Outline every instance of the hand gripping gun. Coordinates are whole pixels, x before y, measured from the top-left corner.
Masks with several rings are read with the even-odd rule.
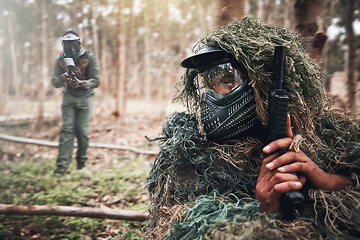
[[[278,139],[287,137],[286,134],[286,127],[289,98],[287,94],[286,90],[283,89],[283,85],[285,61],[285,46],[275,46],[272,81],[272,85],[268,99],[269,101],[269,115],[267,133],[267,144]],[[283,214],[283,218],[287,220],[294,220],[296,217],[296,211],[302,212],[304,205],[304,195],[297,190],[293,190],[286,193],[281,196],[280,203],[280,209]],[[282,148],[278,150],[279,155],[285,154],[287,150],[286,148]]]
[[[67,72],[71,79],[76,81],[80,86],[81,84],[81,83],[74,72],[75,64],[73,58],[64,58],[64,63],[67,70]]]

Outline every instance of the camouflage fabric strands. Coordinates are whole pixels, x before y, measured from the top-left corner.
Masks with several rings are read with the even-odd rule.
[[[288,92],[290,100],[290,113],[292,117],[297,120],[293,122],[297,131],[302,135],[311,134],[313,127],[311,123],[311,118],[312,114],[317,114],[327,106],[327,97],[321,83],[325,80],[325,75],[313,60],[309,58],[297,35],[287,29],[269,25],[261,25],[259,21],[251,18],[246,18],[240,22],[234,22],[228,25],[224,28],[216,31],[202,38],[196,47],[201,48],[207,45],[219,47],[233,55],[247,70],[251,83],[255,91],[255,96],[257,112],[259,118],[265,126],[267,122],[267,97],[271,79],[274,50],[275,45],[284,45],[286,48],[286,67],[285,72],[284,87]],[[190,112],[195,112],[199,110],[198,105],[201,92],[202,84],[198,82],[196,70],[189,68],[183,76],[178,88],[181,90],[176,99],[182,99]]]
[[[168,229],[171,225],[171,236],[179,236],[184,233],[187,225],[191,226],[203,218],[201,210],[214,208],[210,204],[218,204],[221,199],[234,203],[240,200],[236,197],[254,198],[255,184],[261,163],[260,156],[261,145],[257,140],[230,141],[222,145],[205,142],[198,131],[196,119],[193,115],[182,113],[172,113],[164,124],[164,137],[161,143],[162,150],[154,162],[148,181],[148,187],[151,199],[150,212],[150,220],[147,227],[149,239],[162,239],[166,237]],[[335,235],[344,224],[350,225],[350,229],[359,229],[360,216],[352,213],[360,211],[359,206],[354,203],[360,199],[358,190],[360,186],[356,174],[353,174],[353,185],[348,190],[336,192],[331,194],[321,190],[310,190],[305,218],[290,225],[276,220],[276,228],[271,229],[271,235],[275,236],[273,240],[280,236],[296,236],[300,239],[309,239],[309,236],[316,236],[324,232],[328,235]],[[354,143],[349,145],[342,155],[332,157],[332,150],[328,147],[316,150],[308,144],[301,145],[302,150],[308,153],[320,167],[327,171],[333,172],[346,170],[358,172],[360,164],[360,146]],[[245,226],[255,224],[258,232],[252,232],[253,236],[261,236],[261,230],[269,234],[268,226],[259,225],[256,211],[252,211],[253,216],[247,215],[250,222]],[[241,223],[221,222],[226,225],[227,231],[237,231],[244,228]],[[207,223],[203,228],[217,232],[218,236],[226,234],[218,229],[219,225]],[[203,237],[204,232],[198,232],[197,238]],[[215,201],[213,197],[214,191],[218,192]],[[242,234],[250,234],[249,228]],[[324,156],[325,152],[330,153],[324,158],[318,158]],[[314,229],[317,224],[322,230]],[[340,125],[336,126],[339,130],[344,127]],[[188,211],[193,211],[190,219]],[[343,239],[354,239],[349,236]],[[178,211],[171,210],[174,206]],[[177,217],[170,213],[176,212]],[[259,237],[258,239],[272,239]],[[310,239],[323,239],[314,237]],[[185,208],[179,209],[184,204]],[[166,224],[171,221],[172,225]]]
[[[331,99],[325,94],[321,84],[324,75],[314,61],[310,59],[298,40],[296,35],[283,28],[262,25],[256,20],[247,18],[240,22],[235,22],[201,39],[198,47],[207,44],[218,46],[231,53],[246,67],[256,93],[257,113],[262,122],[266,125],[267,113],[267,94],[269,90],[274,45],[282,44],[287,48],[285,85],[290,97],[290,111],[294,135],[301,135],[302,142],[298,147],[324,171],[351,176],[351,185],[345,190],[330,192],[313,188],[310,183],[306,183],[302,190],[307,197],[304,216],[290,223],[258,214],[255,207],[259,204],[255,199],[255,188],[262,161],[261,157],[263,144],[261,140],[247,137],[218,144],[207,140],[201,131],[198,119],[200,97],[203,90],[194,70],[188,69],[177,86],[180,92],[177,99],[182,99],[190,113],[172,113],[163,124],[163,135],[160,139],[160,151],[153,163],[148,179],[148,187],[150,198],[150,219],[146,229],[145,239],[186,239],[221,239],[340,239],[358,239],[360,235],[360,121],[352,119],[352,115],[336,110],[329,110]]]
[[[227,201],[222,197],[217,197],[215,193],[213,196],[203,196],[198,198],[187,206],[187,211],[183,217],[183,221],[178,221],[172,225],[172,228],[167,236],[164,240],[177,239],[195,239],[199,236],[204,236],[209,230],[213,228],[214,224],[218,226],[222,223],[226,221],[233,223],[242,222],[256,219],[258,214],[259,203],[248,198],[239,199],[235,196],[232,197],[236,200],[234,201]]]

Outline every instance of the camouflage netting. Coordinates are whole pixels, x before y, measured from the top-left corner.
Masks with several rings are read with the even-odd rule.
[[[201,133],[197,117],[199,109],[198,101],[202,90],[194,71],[188,69],[181,80],[182,88],[179,96],[187,104],[189,113],[172,113],[163,124],[163,136],[159,137],[161,150],[153,163],[147,185],[150,196],[150,218],[145,235],[145,239],[337,239],[339,234],[344,239],[358,239],[360,231],[360,185],[359,181],[360,165],[360,121],[351,119],[349,115],[326,108],[329,100],[324,93],[321,83],[324,75],[313,61],[309,59],[298,40],[296,35],[283,28],[261,25],[258,21],[247,18],[240,22],[236,22],[201,39],[199,46],[203,44],[216,45],[233,54],[247,69],[256,93],[257,111],[259,117],[266,125],[267,113],[267,93],[269,89],[274,45],[283,45],[287,47],[285,88],[289,91],[290,101],[289,111],[291,115],[294,135],[300,135],[304,138],[299,148],[326,172],[346,174],[351,177],[352,185],[345,190],[333,192],[314,189],[307,183],[302,190],[307,197],[304,215],[290,223],[279,220],[276,215],[266,216],[258,213],[259,204],[255,199],[255,188],[262,161],[260,157],[264,144],[258,139],[248,137],[219,144],[210,141]]]
[[[297,131],[304,135],[311,134],[313,130],[311,123],[311,115],[317,113],[327,106],[328,99],[322,86],[322,83],[326,76],[317,65],[314,60],[310,59],[306,51],[299,40],[297,35],[287,29],[268,25],[262,25],[255,19],[246,18],[240,22],[235,22],[201,39],[197,44],[196,49],[200,49],[207,45],[216,46],[230,53],[247,69],[250,80],[255,92],[256,108],[258,117],[265,126],[267,122],[267,102],[272,73],[274,50],[275,45],[282,45],[286,47],[286,67],[285,72],[284,87],[288,92],[290,100],[290,113],[293,118],[293,124]],[[181,91],[179,96],[191,112],[197,112],[199,109],[200,98],[203,86],[197,77],[197,73],[195,69],[188,69],[182,78],[180,85]]]

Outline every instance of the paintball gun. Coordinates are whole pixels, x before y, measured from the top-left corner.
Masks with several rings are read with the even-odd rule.
[[[73,70],[75,68],[75,64],[73,58],[64,58],[64,63],[67,70],[67,72],[71,79],[76,81],[80,86],[81,84],[81,83],[77,77],[76,76]]]
[[[285,56],[285,46],[275,46],[274,60],[271,91],[268,98],[269,102],[269,114],[267,134],[267,144],[278,139],[286,137],[286,127],[288,106],[289,98],[286,91],[282,88],[284,76]],[[295,191],[290,191],[282,195],[280,201],[280,208],[283,214],[283,218],[289,220],[294,220],[296,217],[296,211],[302,212],[304,203],[304,196],[301,192],[294,190]],[[287,150],[286,148],[282,148],[278,150],[279,155],[285,154]]]

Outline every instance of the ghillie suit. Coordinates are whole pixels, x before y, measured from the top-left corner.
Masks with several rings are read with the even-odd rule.
[[[247,70],[255,95],[257,116],[263,124],[267,125],[267,97],[271,80],[272,62],[275,45],[286,45],[286,65],[284,85],[290,99],[289,109],[295,138],[300,140],[297,146],[322,169],[327,172],[350,176],[351,185],[345,190],[331,192],[312,188],[308,182],[301,190],[307,197],[304,214],[291,223],[277,219],[277,215],[268,216],[258,213],[259,202],[255,200],[255,188],[262,161],[260,157],[264,144],[259,138],[245,137],[220,143],[216,143],[206,139],[198,120],[200,96],[204,87],[197,77],[197,72],[193,69],[188,69],[182,78],[179,97],[187,105],[189,113],[174,113],[163,123],[163,137],[159,137],[161,150],[153,163],[147,185],[150,196],[150,219],[147,226],[146,239],[335,239],[357,239],[360,235],[360,185],[359,181],[360,167],[360,121],[350,120],[350,116],[339,111],[329,110],[330,100],[324,91],[321,84],[325,76],[315,62],[309,58],[297,36],[286,29],[273,26],[262,25],[256,20],[246,18],[240,22],[235,22],[201,39],[197,47],[208,45],[218,47],[232,54]]]

